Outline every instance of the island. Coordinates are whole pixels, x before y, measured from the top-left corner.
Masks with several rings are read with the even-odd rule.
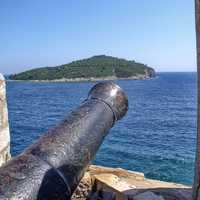
[[[47,67],[37,68],[26,71],[16,74],[10,75],[9,78],[11,80],[21,80],[42,81],[69,81],[100,80],[104,80],[127,79],[149,79],[155,76],[155,70],[152,68],[144,64],[136,62],[133,60],[128,60],[110,56],[103,55],[94,56],[86,59],[77,60],[70,63],[58,66],[52,67]]]

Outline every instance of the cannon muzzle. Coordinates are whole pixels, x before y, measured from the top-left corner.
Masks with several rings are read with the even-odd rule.
[[[0,168],[0,200],[64,200],[69,199],[76,188],[90,162],[94,157],[103,140],[110,128],[114,125],[115,121],[121,119],[126,113],[128,109],[128,100],[125,94],[119,86],[111,82],[105,82],[95,85],[89,92],[88,98],[61,123],[56,127],[50,130],[24,151],[23,153],[9,161],[7,164]]]

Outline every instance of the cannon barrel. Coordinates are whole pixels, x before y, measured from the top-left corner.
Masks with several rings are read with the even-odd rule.
[[[20,155],[10,160],[7,164],[0,168],[0,199],[3,200],[55,200],[60,200],[69,199],[76,188],[84,173],[88,165],[95,155],[104,138],[111,127],[114,125],[115,121],[121,119],[126,113],[128,109],[128,100],[122,89],[117,85],[111,82],[103,82],[95,85],[90,91],[87,99],[62,122],[56,127],[50,130],[29,147]]]

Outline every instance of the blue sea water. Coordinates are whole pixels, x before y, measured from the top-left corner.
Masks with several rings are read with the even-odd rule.
[[[112,129],[99,150],[93,163],[113,167],[120,167],[131,170],[143,172],[146,177],[163,180],[187,184],[192,184],[195,153],[196,127],[196,73],[159,73],[156,78],[149,80],[121,80],[116,82],[127,92],[129,100],[129,110],[125,118],[118,122]],[[20,82],[7,82],[7,92],[9,115],[11,134],[11,148],[13,156],[17,155],[22,152],[25,148],[39,138],[39,136],[62,120],[68,113],[82,102],[86,97],[89,90],[96,82],[64,83],[42,83]]]

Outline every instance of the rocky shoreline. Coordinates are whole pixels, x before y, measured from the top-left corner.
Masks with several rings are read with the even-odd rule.
[[[129,77],[119,78],[115,76],[101,77],[96,78],[98,77],[83,78],[73,78],[69,79],[65,78],[60,79],[48,80],[13,80],[9,79],[6,81],[17,81],[15,82],[21,81],[38,82],[56,82],[54,83],[59,82],[83,82],[90,81],[94,82],[99,81],[106,81],[123,80],[148,80],[152,78],[154,78],[147,75],[136,75],[138,76],[133,76]]]

